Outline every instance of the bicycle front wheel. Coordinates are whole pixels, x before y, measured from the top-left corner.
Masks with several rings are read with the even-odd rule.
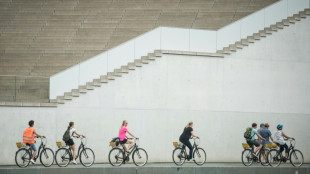
[[[55,159],[56,163],[59,167],[65,167],[69,164],[70,160],[70,154],[69,149],[63,148],[61,148],[57,150],[55,155]]]
[[[204,149],[200,148],[198,148],[194,150],[193,155],[194,160],[195,158],[194,162],[198,165],[203,165],[206,161],[207,156],[206,155],[206,151],[205,153]]]
[[[53,164],[54,160],[54,153],[50,148],[47,148],[43,149],[43,150],[40,155],[40,161],[42,165],[46,167],[49,167]]]
[[[268,160],[268,156],[267,156],[269,152],[269,150],[267,149],[265,149],[261,151],[259,155],[259,160],[263,166],[268,166],[269,164]]]
[[[248,166],[252,165],[253,161],[253,157],[252,153],[250,149],[245,149],[242,153],[242,163],[246,166]]]
[[[16,153],[15,158],[16,165],[20,167],[27,167],[29,164],[31,157],[31,156],[28,150],[24,148],[19,149]]]
[[[109,161],[112,166],[120,166],[124,161],[124,155],[123,150],[122,150],[119,148],[114,148],[110,150],[109,155]]]
[[[86,148],[82,150],[80,154],[80,161],[83,166],[87,167],[91,166],[94,162],[95,158],[94,152],[89,148]]]
[[[178,147],[173,151],[172,158],[173,158],[173,162],[177,165],[183,165],[186,159],[186,155],[184,150],[182,148]]]
[[[137,166],[143,166],[147,163],[148,159],[148,155],[146,151],[145,150],[141,148],[137,148],[134,152],[132,156],[134,164]]]
[[[281,164],[282,160],[282,154],[276,149],[271,149],[268,154],[267,156],[268,158],[269,165],[273,167],[277,167]]]
[[[299,167],[303,165],[304,159],[302,152],[299,150],[293,150],[290,154],[290,160],[291,164],[295,167]]]

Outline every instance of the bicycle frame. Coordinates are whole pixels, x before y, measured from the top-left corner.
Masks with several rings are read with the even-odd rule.
[[[34,156],[34,160],[35,162],[37,158],[38,159],[41,152],[41,148],[43,150],[44,149],[46,145],[44,144],[43,143],[42,139],[41,137],[41,142],[39,148],[35,157]],[[32,157],[33,151],[32,153],[33,150],[30,146],[29,147],[28,151],[29,151],[31,155],[31,159]]]
[[[79,146],[78,151],[76,155],[75,160],[77,160],[79,156],[81,151],[85,149],[85,146],[81,140],[81,142]],[[67,146],[68,148],[70,159],[71,161],[73,158],[73,156],[71,146]],[[66,154],[65,152],[64,157]]]
[[[126,156],[125,153],[125,149],[124,148],[125,144],[122,144],[122,145],[124,152],[123,152],[125,159],[122,160],[124,160],[132,154],[132,152],[134,152],[138,147],[138,146],[135,141],[134,144],[131,148],[130,150],[129,148],[129,152]]]
[[[189,156],[186,150],[186,146],[187,145],[183,144],[181,152],[182,154],[184,152],[186,154],[186,158],[187,160]],[[198,146],[194,140],[193,149],[193,153],[194,151],[194,150],[198,148]]]

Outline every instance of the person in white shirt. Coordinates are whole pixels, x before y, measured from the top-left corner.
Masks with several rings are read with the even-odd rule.
[[[278,124],[277,126],[277,130],[274,135],[274,142],[278,144],[279,144],[280,148],[280,153],[282,153],[285,147],[285,157],[284,161],[286,161],[288,157],[289,148],[288,147],[286,143],[285,142],[284,137],[288,139],[293,139],[294,141],[294,138],[292,137],[287,136],[282,130],[283,129],[283,125],[282,124]]]
[[[74,138],[73,134],[77,134],[75,135],[80,136],[86,137],[84,135],[80,134],[77,133],[74,127],[74,122],[70,122],[68,128],[70,136],[70,139],[64,143],[66,143],[66,145],[69,145],[73,152],[73,160],[71,161],[73,164],[77,164],[76,159],[75,161],[76,155],[76,153],[75,144],[73,140],[73,136]]]

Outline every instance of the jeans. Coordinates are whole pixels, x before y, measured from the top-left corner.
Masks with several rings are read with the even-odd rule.
[[[193,148],[189,140],[184,140],[186,141],[181,141],[182,143],[188,147],[190,151],[189,152],[189,159],[192,159],[193,149]]]
[[[285,147],[285,152],[288,153],[289,152],[289,148],[288,148],[287,144],[283,144],[285,145],[280,145],[280,153],[282,153]]]
[[[35,143],[31,144],[30,143],[30,147],[34,150],[32,151],[37,152],[37,149]]]

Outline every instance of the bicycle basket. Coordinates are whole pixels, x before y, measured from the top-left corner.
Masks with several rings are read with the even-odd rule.
[[[268,142],[267,147],[271,149],[273,148],[277,148],[277,144],[273,143],[269,143]]]
[[[179,143],[177,142],[173,142],[173,146],[176,147],[178,147]]]
[[[62,142],[56,142],[57,147],[62,147]]]
[[[242,147],[245,148],[249,148],[249,145],[246,143],[242,143]]]
[[[18,148],[21,148],[22,147],[22,143],[21,142],[17,142],[16,144]]]
[[[110,145],[111,147],[115,147],[116,146],[115,142],[112,142],[111,140]]]

